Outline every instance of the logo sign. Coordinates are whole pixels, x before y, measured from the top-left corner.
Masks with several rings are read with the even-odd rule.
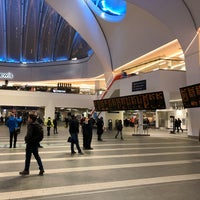
[[[0,72],[0,79],[13,79],[14,77],[13,73],[9,72]]]

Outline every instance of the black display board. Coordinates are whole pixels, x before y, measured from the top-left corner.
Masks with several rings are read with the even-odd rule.
[[[197,84],[181,88],[180,89],[180,93],[181,95],[184,108],[189,108],[200,107],[200,83],[198,84]]]
[[[132,92],[141,91],[142,90],[146,90],[146,80],[142,80],[140,81],[132,82]]]
[[[125,110],[147,110],[164,109],[167,107],[166,106],[163,92],[161,91],[157,92],[149,93],[134,95],[126,96],[113,98],[98,100],[94,100],[94,104],[96,112],[97,111],[106,111]]]

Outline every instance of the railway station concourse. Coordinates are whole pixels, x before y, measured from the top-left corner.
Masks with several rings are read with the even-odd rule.
[[[0,124],[0,199],[103,199],[170,199],[199,199],[199,187],[200,181],[199,132],[200,128],[199,121],[200,111],[199,107],[200,59],[199,46],[200,38],[199,34],[200,20],[199,11],[200,3],[196,0],[165,1],[125,0],[72,0],[16,0],[0,0],[0,96],[1,115],[5,107],[36,107],[41,109],[45,118],[49,116],[54,118],[56,108],[95,110],[93,101],[108,98],[115,98],[132,95],[137,95],[161,91],[164,93],[166,108],[155,112],[156,123],[154,128],[149,129],[150,136],[133,136],[133,127],[124,127],[124,140],[115,139],[116,129],[108,130],[108,121],[111,117],[114,121],[118,118],[123,118],[123,112],[102,112],[106,127],[103,137],[103,142],[98,142],[95,127],[93,131],[93,151],[84,151],[84,155],[70,155],[70,148],[67,142],[68,130],[61,122],[59,126],[59,134],[44,138],[40,152],[45,168],[45,175],[39,178],[36,162],[32,159],[30,176],[22,177],[18,173],[23,169],[25,145],[23,139],[26,133],[26,125],[18,137],[17,149],[8,149],[8,129],[4,124]],[[175,118],[180,116],[184,123],[184,129],[183,133],[170,134],[172,114]],[[193,98],[189,107],[185,107],[179,88],[195,87],[192,93],[188,93],[188,97]],[[133,84],[145,82],[145,87],[137,91],[133,91]],[[59,87],[63,84],[67,84],[67,92],[62,93]],[[36,89],[41,86],[51,89],[43,92]],[[82,148],[82,136],[80,131],[79,137]],[[26,90],[30,86],[31,90]]]

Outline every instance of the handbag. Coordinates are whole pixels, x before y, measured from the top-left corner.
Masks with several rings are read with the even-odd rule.
[[[70,135],[67,140],[67,142],[71,143],[72,141],[72,137]]]
[[[19,134],[20,134],[20,127],[16,127],[15,130],[16,133]]]

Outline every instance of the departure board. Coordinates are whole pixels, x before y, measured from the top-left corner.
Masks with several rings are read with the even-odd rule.
[[[187,108],[200,107],[200,83],[198,84],[197,84],[181,88],[180,87],[180,91],[181,95],[184,108]]]
[[[110,111],[129,110],[146,110],[165,109],[166,107],[163,91],[158,91],[160,92],[147,93],[135,95],[126,96],[113,98],[98,100],[94,100],[94,104],[96,112],[97,111]]]

